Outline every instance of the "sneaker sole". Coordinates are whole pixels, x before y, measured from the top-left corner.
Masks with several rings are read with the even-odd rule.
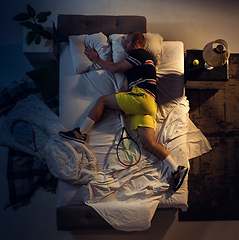
[[[66,136],[60,133],[59,134],[60,136],[65,138],[68,139],[75,141],[80,143],[85,144],[85,141],[79,139],[68,137],[70,136]]]
[[[175,192],[180,188],[187,174],[188,170],[188,167],[185,172],[184,176],[183,176],[181,181],[177,187],[177,188],[174,189]]]

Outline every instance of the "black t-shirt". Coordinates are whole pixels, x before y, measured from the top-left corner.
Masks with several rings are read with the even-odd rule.
[[[150,53],[143,49],[137,49],[131,51],[126,59],[129,63],[131,63],[134,67],[128,70],[126,73],[129,85],[129,89],[131,90],[133,86],[136,86],[142,89],[153,97],[156,98],[156,74],[154,62],[152,57]]]

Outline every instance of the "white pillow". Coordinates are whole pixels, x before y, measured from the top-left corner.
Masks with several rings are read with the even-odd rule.
[[[162,44],[163,38],[162,36],[156,33],[146,33],[145,35],[144,33],[145,41],[145,50],[146,50],[150,53],[151,53],[155,61],[155,65],[157,66],[160,62],[162,48]]]
[[[109,43],[107,42],[107,38],[102,32],[90,35],[87,35],[69,36],[69,39],[71,55],[74,69],[78,74],[89,71],[94,70],[100,69],[101,67],[95,63],[91,62],[85,54],[85,47],[88,46],[95,49],[97,52],[100,58],[107,61],[111,61],[111,47]]]
[[[112,54],[113,62],[116,63],[121,61],[125,59],[128,55],[125,51],[122,45],[127,35],[121,34],[113,34],[109,36],[109,41],[111,42],[112,46]]]
[[[145,50],[146,50],[151,53],[155,61],[155,64],[158,65],[160,60],[161,56],[162,45],[163,37],[157,33],[146,33],[145,35],[144,33],[145,41]],[[122,46],[123,42],[127,36],[128,35],[120,34],[113,34],[109,36],[109,39],[112,45],[112,50],[113,62],[115,62],[115,63],[125,59],[127,55],[127,54]]]

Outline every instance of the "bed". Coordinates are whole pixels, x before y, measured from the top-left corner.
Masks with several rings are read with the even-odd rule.
[[[149,228],[153,217],[157,209],[166,208],[176,208],[187,212],[188,204],[188,175],[178,191],[173,193],[171,174],[167,166],[143,149],[136,132],[132,132],[130,117],[125,118],[126,126],[130,134],[138,143],[142,152],[142,157],[139,163],[131,167],[126,167],[119,162],[116,155],[116,147],[121,134],[121,124],[114,110],[106,109],[100,121],[96,123],[90,132],[85,145],[61,137],[58,133],[63,130],[71,130],[81,125],[99,96],[118,92],[124,78],[124,73],[111,73],[102,69],[88,60],[84,53],[85,44],[94,47],[102,58],[116,62],[127,57],[121,45],[126,33],[137,29],[145,34],[147,50],[151,52],[155,59],[157,75],[157,90],[158,108],[155,120],[155,140],[165,146],[177,164],[190,167],[189,160],[210,151],[211,147],[204,135],[192,122],[188,117],[189,103],[185,95],[184,86],[184,44],[180,41],[165,41],[160,34],[147,32],[146,18],[142,16],[98,16],[64,15],[58,15],[57,32],[60,50],[59,69],[59,117],[35,95],[31,94],[18,102],[5,118],[0,130],[5,145],[38,157],[29,148],[18,143],[11,133],[11,126],[17,120],[21,119],[30,123],[35,131],[35,139],[38,152],[44,159],[48,170],[58,179],[57,198],[57,230],[68,231],[91,228],[112,228],[124,231],[142,231]]]
[[[178,164],[190,167],[188,160],[210,151],[210,146],[203,134],[194,125],[188,117],[189,105],[184,92],[184,44],[180,41],[164,41],[160,34],[147,32],[146,18],[142,16],[96,16],[68,15],[60,14],[58,18],[57,31],[60,43],[60,78],[59,121],[66,131],[81,125],[98,97],[118,91],[122,83],[124,77],[123,73],[114,74],[93,66],[82,67],[76,52],[80,55],[82,51],[80,44],[91,44],[94,40],[86,38],[95,34],[103,34],[100,38],[101,44],[106,44],[108,49],[101,56],[106,57],[112,57],[112,61],[118,61],[125,57],[125,53],[120,48],[122,37],[129,32],[135,30],[143,32],[149,39],[149,47],[155,48],[157,60],[157,86],[158,110],[155,119],[155,139],[165,146]],[[144,230],[150,227],[150,222],[157,208],[179,208],[185,212],[188,207],[188,176],[179,190],[175,194],[170,187],[170,173],[167,168],[153,156],[143,150],[143,159],[135,166],[130,168],[120,165],[116,157],[116,145],[121,133],[121,124],[113,110],[105,110],[102,118],[94,127],[88,136],[84,151],[89,150],[95,162],[94,168],[100,175],[94,176],[92,182],[88,181],[83,184],[75,178],[70,181],[60,177],[58,184],[57,213],[57,230],[73,230],[85,228],[102,228],[113,227],[118,230],[129,231],[137,231]],[[133,138],[140,144],[137,133],[130,131]],[[130,119],[126,118],[126,126],[130,129]],[[81,179],[88,178],[84,175]]]

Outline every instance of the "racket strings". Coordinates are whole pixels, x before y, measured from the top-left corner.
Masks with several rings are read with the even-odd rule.
[[[34,132],[32,128],[27,122],[23,121],[16,121],[12,126],[11,131],[16,140],[20,143],[27,145],[31,144],[34,140]]]
[[[137,163],[140,159],[141,155],[140,150],[138,146],[134,140],[129,138],[124,138],[119,142],[118,147],[118,157],[121,163],[122,163],[125,165],[133,165]]]

